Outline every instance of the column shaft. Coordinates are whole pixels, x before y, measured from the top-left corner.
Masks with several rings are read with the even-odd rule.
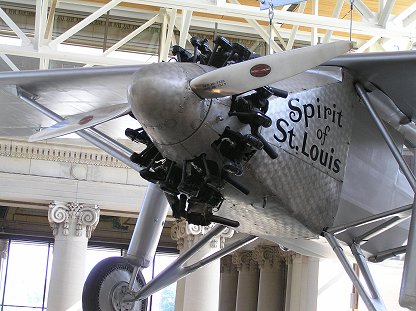
[[[54,311],[65,310],[72,308],[76,308],[74,310],[80,310],[81,301],[83,285],[85,280],[85,264],[88,239],[86,237],[85,239],[74,241],[55,239],[53,254],[53,258],[48,298],[48,310]]]
[[[260,270],[259,289],[257,311],[283,311],[285,298],[284,295],[285,277],[285,270],[283,253],[278,246],[272,245],[258,245],[254,251],[254,258],[258,263]]]
[[[238,279],[237,293],[236,304],[236,310],[241,311],[257,311],[258,294],[259,274],[256,262],[252,258],[252,251],[237,251],[233,256],[233,261],[237,266],[239,272]]]
[[[175,311],[213,311],[218,310],[219,300],[220,266],[220,261],[217,260],[206,266],[192,273],[178,283],[176,292]],[[202,226],[190,225],[183,221],[175,224],[172,228],[171,234],[172,238],[176,240],[181,254],[190,248],[207,232],[212,228],[210,226],[204,227]],[[233,236],[233,229],[223,233],[218,237],[214,238],[207,244],[196,254],[189,261],[187,265],[195,263],[219,250],[223,246],[225,238]]]
[[[98,223],[99,217],[99,210],[97,206],[74,203],[53,202],[50,206],[48,216],[55,238],[53,253],[53,257],[47,305],[49,311],[78,311],[82,310],[82,291],[85,279],[85,265],[88,239]]]
[[[237,293],[238,277],[238,273],[236,268],[234,264],[232,264],[232,256],[228,255],[221,259],[221,265],[220,288],[220,294],[219,311],[224,311],[235,310],[236,304]]]
[[[288,297],[290,301],[289,303],[290,309],[285,309],[292,311],[313,311],[317,309],[318,282],[319,266],[319,259],[300,255],[293,256],[293,261],[291,269],[291,274],[290,278],[291,282],[290,289],[288,285]]]

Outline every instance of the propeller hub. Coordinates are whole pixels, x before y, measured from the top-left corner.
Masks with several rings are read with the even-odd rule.
[[[193,134],[201,125],[209,109],[210,100],[201,100],[191,89],[189,85],[189,81],[207,71],[205,67],[197,64],[187,63],[156,63],[142,67],[133,75],[132,80],[128,88],[128,100],[134,115],[154,142],[160,145],[170,145],[179,143],[185,140]]]

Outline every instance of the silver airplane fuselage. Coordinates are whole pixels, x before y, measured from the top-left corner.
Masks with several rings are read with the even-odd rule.
[[[352,76],[340,68],[323,67],[314,69],[272,85],[289,92],[288,98],[270,97],[267,115],[272,119],[272,126],[262,129],[261,133],[277,154],[277,159],[272,159],[262,150],[257,151],[251,159],[243,164],[244,174],[233,178],[250,190],[248,196],[227,183],[222,191],[225,200],[216,214],[239,222],[238,231],[266,238],[301,253],[318,256],[329,254],[327,249],[318,238],[323,229],[411,203],[411,192],[392,157],[362,106],[354,89]],[[229,115],[232,98],[201,99],[190,89],[189,80],[216,68],[190,63],[161,63],[143,67],[134,75],[128,90],[128,97],[133,113],[162,155],[180,165],[184,160],[192,160],[202,154],[221,165],[222,159],[212,145],[222,134],[226,128],[244,135],[250,133],[250,126],[241,122],[237,117]],[[390,240],[372,244],[369,250],[373,251],[404,239],[407,234],[400,226]]]

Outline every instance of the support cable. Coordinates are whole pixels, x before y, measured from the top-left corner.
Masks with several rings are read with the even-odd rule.
[[[270,1],[269,4],[269,10],[268,14],[269,18],[269,54],[271,54],[271,49],[272,31],[272,27],[274,15],[274,5],[272,1]]]
[[[353,16],[354,4],[354,0],[350,0],[350,20],[349,37],[349,41],[352,42],[352,30]]]

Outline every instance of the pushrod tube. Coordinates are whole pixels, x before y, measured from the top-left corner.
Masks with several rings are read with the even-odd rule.
[[[397,225],[405,220],[409,217],[410,217],[410,212],[407,217],[403,217],[395,216],[372,229],[355,238],[354,237],[354,242],[360,244],[362,244],[373,238],[378,235],[381,234],[386,231],[393,227],[397,226]]]
[[[385,307],[382,305],[375,306],[375,301],[369,296],[365,290],[358,277],[352,268],[347,258],[346,257],[342,248],[335,237],[331,234],[327,232],[322,233],[332,248],[351,280],[365,304],[369,311],[386,311]]]
[[[368,97],[364,88],[361,84],[357,83],[356,82],[355,87],[360,97],[366,106],[370,114],[391,151],[398,164],[409,183],[414,193],[414,198],[412,210],[412,215],[409,229],[407,249],[404,263],[402,279],[399,302],[402,307],[413,309],[416,304],[416,278],[414,277],[416,273],[416,191],[416,179],[413,173],[408,166],[383,123],[377,113],[372,106],[372,104]]]
[[[384,260],[401,254],[406,253],[407,244],[403,246],[398,247],[391,249],[390,249],[380,252],[375,255],[368,258],[368,261],[372,262],[377,263],[384,261]]]
[[[372,103],[370,101],[364,88],[360,83],[356,83],[355,87],[359,96],[362,100],[369,112],[372,118],[384,139],[402,171],[413,190],[416,194],[416,179],[413,173],[403,158],[399,150],[393,140],[390,134],[385,127],[382,121],[373,107]]]
[[[330,228],[325,231],[332,234],[337,234],[342,232],[350,228],[358,227],[375,222],[376,221],[382,220],[388,217],[397,216],[401,218],[408,217],[407,213],[412,210],[412,204],[404,206],[388,211],[384,212],[374,215],[355,221],[345,224]]]
[[[125,301],[132,301],[145,299],[154,293],[173,283],[200,268],[240,248],[257,239],[257,237],[251,235],[243,238],[225,247],[221,250],[207,257],[192,265],[184,267],[184,264],[193,256],[207,243],[214,237],[222,232],[226,227],[221,225],[216,225],[213,229],[185,253],[152,280],[143,287],[136,293],[135,292],[133,298],[128,295],[125,297]]]

